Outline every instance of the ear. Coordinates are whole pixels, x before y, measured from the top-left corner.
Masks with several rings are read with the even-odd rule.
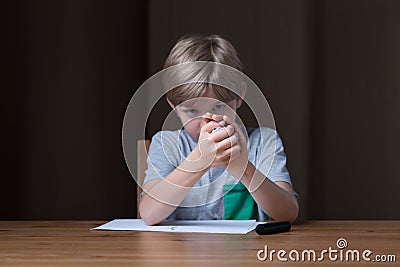
[[[175,107],[172,103],[168,98],[168,96],[166,99],[171,108],[174,109]]]
[[[237,101],[237,107],[238,109],[241,105],[244,99],[245,95],[247,91],[247,87],[245,82],[242,82],[242,91],[240,97]]]

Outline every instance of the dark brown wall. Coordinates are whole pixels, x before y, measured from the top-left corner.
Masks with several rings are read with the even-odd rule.
[[[311,129],[316,129],[316,143],[311,142],[316,154],[309,167],[314,170],[310,186],[310,216],[314,218],[354,219],[363,218],[378,218],[383,219],[400,218],[400,209],[396,206],[400,201],[398,190],[400,186],[400,168],[398,163],[400,144],[400,126],[399,122],[400,108],[400,1],[321,1],[318,5],[317,19],[320,24],[318,33],[319,58],[315,58],[318,69],[311,97],[315,104],[313,114],[319,113],[314,119]]]
[[[399,187],[400,167],[397,163],[399,147],[400,81],[398,73],[400,61],[400,5],[398,1],[351,0],[347,1],[320,0],[254,1],[185,1],[181,0],[123,1],[21,1],[7,1],[3,42],[4,66],[2,85],[3,143],[0,201],[0,219],[104,219],[132,217],[136,214],[135,185],[124,162],[121,145],[121,129],[125,109],[136,88],[152,74],[159,71],[169,50],[178,38],[187,33],[218,33],[232,40],[245,66],[245,71],[261,88],[269,101],[288,156],[288,164],[296,189],[301,195],[301,219],[400,219],[400,211],[393,203],[400,203]],[[158,130],[162,122],[157,114],[148,125],[148,136]],[[168,106],[161,102],[159,114],[168,114]],[[240,116],[248,117],[246,110]]]
[[[131,217],[136,215],[135,184],[124,163],[121,146],[121,132],[123,115],[130,98],[136,89],[147,77],[146,65],[147,37],[147,7],[145,2],[127,1],[21,1],[9,3],[8,21],[10,36],[6,59],[11,75],[5,79],[10,87],[4,90],[6,97],[2,99],[6,106],[5,149],[7,162],[2,172],[1,201],[1,219],[110,219],[116,217]]]

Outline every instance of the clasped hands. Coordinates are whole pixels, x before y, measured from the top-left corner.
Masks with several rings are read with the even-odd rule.
[[[186,168],[190,171],[194,172],[201,171],[205,172],[212,167],[223,167],[232,175],[239,179],[241,178],[247,166],[248,162],[247,140],[237,123],[227,116],[207,113],[201,117],[205,122],[200,131],[197,145],[186,159]]]

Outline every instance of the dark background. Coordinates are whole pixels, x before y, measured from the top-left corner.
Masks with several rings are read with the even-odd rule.
[[[301,195],[301,219],[400,219],[400,202],[399,125],[400,104],[400,0],[344,0],[192,1],[125,1],[21,0],[5,2],[2,19],[2,113],[2,160],[0,202],[0,220],[106,219],[135,217],[136,213],[136,185],[127,168],[122,154],[121,131],[124,112],[136,89],[150,76],[160,70],[169,50],[182,35],[190,33],[218,33],[230,40],[236,48],[245,67],[245,73],[253,79],[263,91],[273,110],[277,128],[283,140],[288,158],[288,166],[296,189]],[[161,127],[160,116],[155,116],[148,125],[148,137]],[[165,103],[160,103],[160,114],[167,114],[169,110]]]

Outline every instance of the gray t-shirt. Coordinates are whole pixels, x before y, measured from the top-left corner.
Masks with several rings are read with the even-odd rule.
[[[226,184],[235,184],[239,182],[235,177],[231,175],[223,168],[212,168],[202,176],[188,193],[181,204],[168,218],[171,220],[219,220],[224,219],[224,209],[223,186]],[[194,149],[197,144],[184,130],[178,130],[176,131],[161,131],[155,134],[152,139],[149,150],[147,163],[148,163],[144,184],[155,179],[162,179],[175,169],[189,154]],[[249,161],[262,173],[269,179],[274,182],[283,181],[292,184],[290,178],[286,165],[286,157],[281,140],[277,132],[270,128],[263,127],[247,129],[247,136],[248,140],[247,145]],[[270,218],[257,206],[256,219],[262,221],[267,220]]]

